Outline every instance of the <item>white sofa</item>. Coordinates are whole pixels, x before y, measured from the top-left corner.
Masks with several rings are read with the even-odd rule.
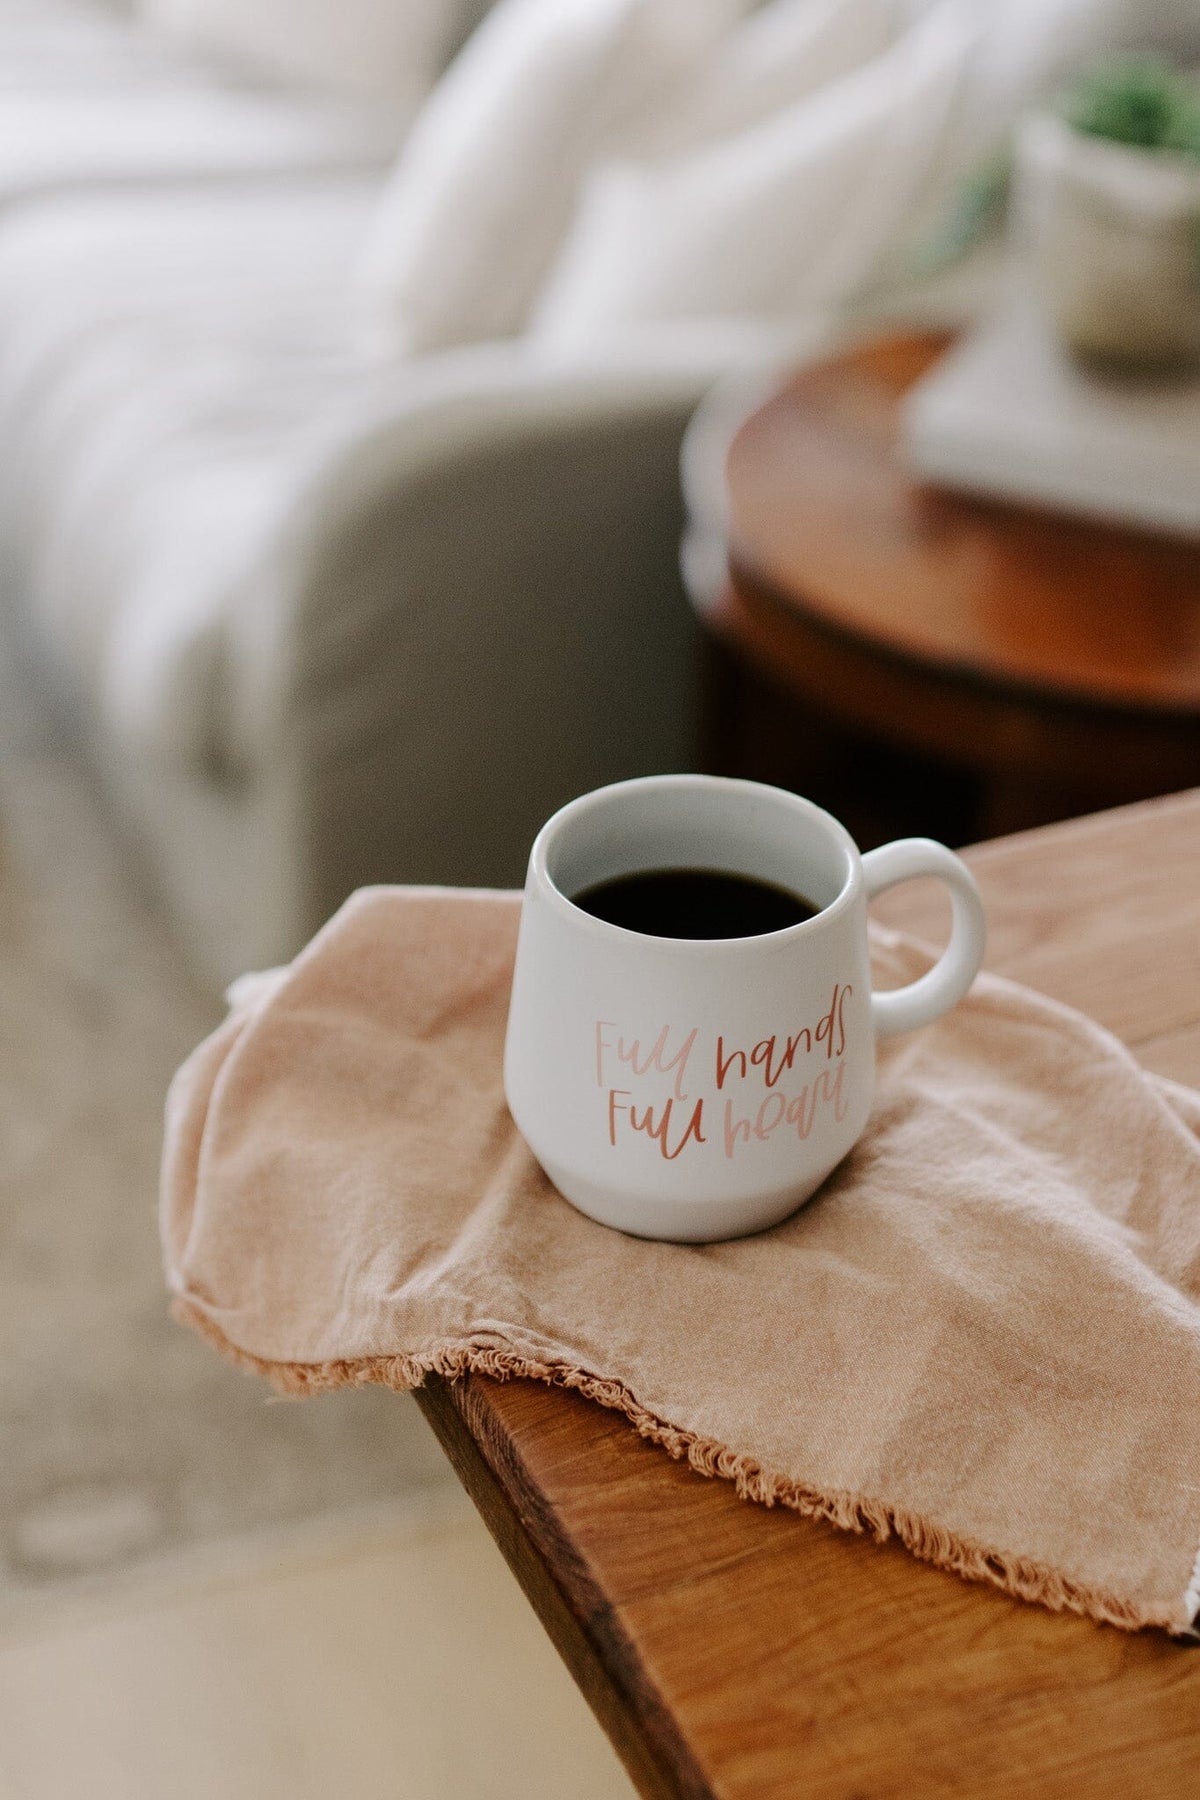
[[[508,0],[403,138],[448,49],[487,5],[480,0],[127,0],[159,33],[84,0],[0,0],[0,574],[10,629],[21,631],[81,734],[202,966],[217,979],[288,956],[352,886],[375,879],[512,884],[539,821],[570,794],[612,778],[689,763],[694,625],[679,577],[679,445],[686,421],[717,375],[786,341],[812,346],[869,309],[916,303],[930,230],[1023,105],[1100,47],[1158,41],[1196,48],[1199,0],[661,0]],[[178,25],[195,16],[309,62],[308,89],[184,47]],[[372,283],[388,359],[372,356],[354,303]],[[324,83],[319,38],[336,20],[341,77]],[[689,550],[691,574],[720,560],[712,542]]]
[[[412,108],[384,100],[284,87],[217,56],[199,56],[162,33],[153,32],[95,0],[0,0],[0,205],[9,205],[58,188],[208,179],[378,165],[392,154]]]
[[[385,369],[363,361],[344,300],[348,269],[402,121],[382,106],[265,89],[212,70],[121,20],[64,0],[0,0],[0,418],[0,499],[6,624],[26,642],[89,750],[201,967],[216,980],[288,956],[353,885],[379,879],[500,884],[518,882],[532,831],[553,807],[589,784],[688,762],[693,627],[677,573],[679,436],[715,365],[712,354],[540,357],[520,343],[491,344]]]

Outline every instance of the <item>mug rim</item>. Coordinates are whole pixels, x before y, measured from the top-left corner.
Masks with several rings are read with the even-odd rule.
[[[541,826],[531,850],[529,876],[554,909],[571,922],[601,937],[647,944],[687,954],[709,955],[726,950],[744,950],[757,945],[774,948],[797,942],[838,917],[854,904],[863,888],[861,852],[845,826],[830,813],[804,797],[769,784],[742,779],[691,773],[683,773],[630,778],[594,789],[565,803]],[[846,856],[847,874],[835,898],[804,921],[772,931],[736,937],[684,938],[640,932],[596,917],[577,905],[555,882],[548,868],[548,855],[559,836],[589,812],[609,804],[614,796],[674,789],[733,795],[770,795],[831,836]]]

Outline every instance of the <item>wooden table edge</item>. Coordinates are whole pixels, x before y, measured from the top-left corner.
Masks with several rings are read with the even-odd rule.
[[[498,1384],[483,1376],[469,1375],[453,1382],[430,1375],[414,1397],[519,1583],[644,1800],[720,1800],[617,1619],[615,1611],[537,1488],[493,1408],[489,1391]],[[1200,787],[992,840],[964,851],[967,862],[983,864],[1018,853],[1027,845],[1074,841],[1155,816],[1194,813],[1200,803]]]
[[[1065,675],[1062,680],[1040,679],[953,655],[932,645],[915,646],[891,635],[883,627],[876,633],[830,615],[816,598],[801,597],[784,586],[734,538],[728,550],[728,584],[739,606],[748,611],[763,607],[785,629],[813,634],[855,655],[909,677],[978,694],[981,699],[1041,711],[1052,709],[1096,723],[1145,725],[1196,729],[1197,707],[1174,697],[1099,691],[1073,685]],[[702,619],[731,642],[755,653],[753,633],[739,631],[730,614],[729,595],[720,595],[698,610]]]
[[[949,515],[974,529],[1009,530],[1015,523],[1057,536],[1065,530],[1101,537],[1119,556],[1158,555],[1169,548],[1192,557],[1200,541],[1187,533],[1166,532],[1144,522],[1082,515],[1050,499],[1023,498],[993,489],[948,486],[905,464],[898,415],[904,397],[962,337],[959,328],[909,326],[879,318],[776,371],[773,380],[748,390],[740,410],[730,413],[723,433],[712,438],[706,482],[689,482],[690,531],[709,547],[708,561],[723,568],[743,607],[763,607],[784,626],[825,634],[848,652],[1028,708],[1056,708],[1183,727],[1197,724],[1196,684],[1166,694],[1156,683],[1093,673],[1081,682],[1066,662],[1037,672],[982,655],[982,645],[952,647],[923,633],[910,612],[902,620],[881,609],[869,618],[848,613],[813,568],[787,568],[788,548],[771,533],[757,545],[753,526],[745,526],[738,463],[748,455],[753,468],[796,450],[794,421],[785,425],[782,452],[778,419],[795,412],[820,414],[829,377],[883,388],[890,425],[886,444],[852,426],[859,450],[869,444],[872,465],[887,469],[892,485],[922,514]],[[719,630],[721,605],[715,595],[693,592],[698,613]],[[766,433],[769,450],[754,446],[771,418]],[[835,452],[841,438],[835,424],[831,440]],[[856,587],[872,581],[860,571]],[[936,570],[926,572],[940,587]]]
[[[431,1374],[413,1396],[529,1601],[644,1800],[715,1800],[714,1793],[664,1702],[641,1665],[611,1606],[592,1578],[526,1472],[511,1440],[500,1435],[489,1403],[487,1376],[469,1375],[453,1381]],[[528,1527],[537,1518],[536,1540]]]
[[[1091,836],[1106,835],[1110,829],[1175,812],[1182,814],[1193,812],[1200,803],[1200,785],[1173,793],[1135,801],[1116,807],[1043,826],[1039,826],[972,845],[959,853],[973,866],[1010,856],[1030,844],[1064,843]]]

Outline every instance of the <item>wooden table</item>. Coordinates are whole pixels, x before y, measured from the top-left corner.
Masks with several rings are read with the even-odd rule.
[[[728,583],[705,607],[705,623],[736,660],[710,688],[707,728],[709,765],[797,787],[815,797],[854,757],[836,734],[856,734],[917,759],[909,783],[926,807],[940,779],[972,782],[966,835],[988,836],[1186,787],[1200,780],[1200,544],[921,487],[908,476],[897,442],[900,401],[946,346],[944,336],[885,339],[806,369],[746,419],[728,447],[726,464]],[[875,828],[836,790],[827,799],[864,841],[920,826],[921,812]],[[761,743],[772,702],[755,687],[747,698],[737,687],[746,670],[757,671],[792,698]],[[868,793],[889,775],[878,753],[861,776]],[[934,817],[931,829],[956,836],[954,826]]]
[[[1158,1800],[1200,1794],[1200,1654],[1156,1633],[1133,1634],[1048,1612],[918,1563],[894,1543],[882,1547],[790,1513],[739,1501],[728,1483],[701,1477],[638,1438],[621,1418],[573,1395],[529,1383],[469,1378],[456,1385],[432,1381],[417,1396],[466,1486],[644,1795],[682,1800],[916,1800],[925,1795]],[[1125,1038],[1147,1067],[1200,1086],[1200,791],[982,846],[970,853],[992,920],[988,965],[1086,1010]],[[914,883],[878,907],[888,921],[938,937],[944,898]]]

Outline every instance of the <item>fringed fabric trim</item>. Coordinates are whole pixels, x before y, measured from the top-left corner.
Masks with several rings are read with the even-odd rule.
[[[1200,1622],[1197,1617],[1200,1612],[1200,1547],[1198,1549],[1189,1584],[1184,1597],[1184,1607],[1189,1623],[1189,1629],[1184,1634],[1194,1641],[1200,1641]]]
[[[279,1394],[294,1399],[343,1388],[381,1384],[401,1393],[413,1390],[431,1373],[454,1381],[471,1372],[498,1379],[527,1378],[579,1392],[605,1407],[623,1414],[640,1435],[704,1476],[731,1480],[740,1497],[769,1507],[778,1504],[852,1532],[872,1535],[880,1544],[894,1535],[918,1559],[1055,1611],[1070,1611],[1128,1630],[1159,1628],[1178,1636],[1196,1636],[1192,1621],[1200,1605],[1200,1556],[1187,1594],[1174,1615],[1148,1613],[1137,1605],[1030,1560],[986,1548],[923,1517],[860,1494],[844,1492],[822,1493],[793,1479],[766,1471],[752,1458],[673,1425],[648,1411],[623,1384],[573,1365],[540,1361],[489,1345],[450,1345],[420,1356],[400,1354],[308,1364],[266,1361],[233,1345],[203,1312],[179,1296],[172,1303],[173,1314],[236,1364],[265,1378]]]

